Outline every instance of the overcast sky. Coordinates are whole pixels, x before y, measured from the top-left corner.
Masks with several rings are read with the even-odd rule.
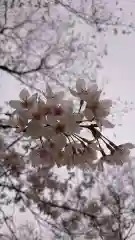
[[[104,86],[107,96],[116,101],[119,96],[123,102],[126,101],[129,103],[128,108],[129,111],[121,118],[121,112],[125,106],[124,104],[118,102],[119,107],[117,107],[119,110],[115,120],[116,126],[113,131],[110,130],[106,132],[110,137],[113,140],[120,144],[128,141],[135,143],[134,125],[135,119],[135,110],[130,110],[130,102],[133,102],[133,106],[135,109],[135,33],[128,35],[123,35],[119,34],[116,36],[110,31],[107,35],[106,42],[108,46],[108,55],[103,60],[103,68],[100,73],[99,78],[102,82],[103,79],[108,79],[108,83]],[[4,105],[4,101],[8,101],[12,99],[16,99],[20,90],[22,89],[22,87],[19,82],[18,82],[13,78],[4,72],[0,72],[0,105]],[[123,0],[123,3],[128,2],[133,3],[133,1],[128,1]],[[130,8],[134,6],[129,4],[127,6]],[[117,134],[115,139],[114,132]],[[122,123],[122,127],[118,125]],[[135,8],[135,2],[134,5]]]

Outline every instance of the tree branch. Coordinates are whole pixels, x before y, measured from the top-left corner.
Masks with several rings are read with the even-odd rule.
[[[9,67],[0,65],[0,69],[6,72],[11,74],[22,75],[28,74],[34,72],[35,72],[41,69],[43,64],[44,59],[41,59],[40,64],[35,68],[29,70],[23,71],[18,71],[14,69],[10,69]]]

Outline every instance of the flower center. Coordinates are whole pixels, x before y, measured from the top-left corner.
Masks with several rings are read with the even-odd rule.
[[[36,112],[32,114],[33,118],[36,120],[41,120],[41,114],[37,112]]]
[[[58,123],[55,129],[56,133],[63,133],[65,130],[65,125],[61,123]]]
[[[30,108],[31,108],[33,103],[29,101],[27,99],[21,102],[22,107],[27,109]]]
[[[56,106],[54,109],[54,115],[62,115],[63,114],[63,110],[61,106]]]

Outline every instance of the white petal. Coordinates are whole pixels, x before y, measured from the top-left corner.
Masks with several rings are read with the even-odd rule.
[[[111,123],[111,122],[106,119],[102,119],[101,121],[102,125],[103,126],[107,128],[114,128],[115,126],[115,125]]]
[[[84,79],[78,79],[76,82],[76,89],[79,93],[83,90],[85,90],[85,83]]]
[[[34,103],[37,99],[37,93],[33,94],[30,98],[29,96],[28,102],[30,102]]]
[[[64,135],[60,134],[59,135],[55,135],[52,139],[53,140],[55,144],[58,149],[63,149],[61,148],[65,147],[66,143],[66,137]]]
[[[30,94],[26,88],[25,88],[20,92],[19,96],[21,100],[27,100],[30,96]]]
[[[76,122],[81,121],[82,121],[84,117],[84,113],[83,112],[81,113],[74,113],[73,115],[75,119]]]
[[[74,105],[72,100],[66,100],[62,101],[62,106],[65,112],[72,113],[74,108]]]
[[[80,131],[78,130],[79,126],[80,125],[77,125],[74,117],[72,116],[67,116],[65,120],[64,118],[62,122],[61,120],[61,124],[63,121],[63,123],[65,126],[65,132],[68,134],[73,134],[71,133],[78,131],[76,130]]]
[[[92,110],[88,108],[85,108],[84,113],[86,118],[90,121],[91,121],[94,115],[93,114]]]
[[[130,149],[134,149],[135,148],[135,144],[130,143],[127,143],[123,144],[123,146]]]
[[[12,117],[11,116],[7,122],[7,125],[9,125],[13,127],[17,126],[16,125],[16,119]]]
[[[42,136],[43,136],[47,139],[49,139],[54,136],[55,132],[54,132],[53,128],[48,126],[49,127],[44,127],[42,131]]]
[[[90,84],[88,90],[88,92],[97,92],[98,90],[98,85],[96,84]]]
[[[31,115],[29,111],[24,109],[21,109],[19,112],[19,109],[17,113],[20,118],[22,118],[23,121],[27,122],[28,120],[29,118],[30,120]]]
[[[90,101],[94,102],[97,101],[98,101],[102,91],[100,90],[98,90],[98,88],[97,84],[94,84],[90,86],[87,91],[88,93],[89,98],[89,102],[91,105]]]
[[[28,125],[26,132],[26,135],[31,136],[33,138],[40,138],[43,134],[43,126],[38,123],[40,122],[36,121],[31,121]]]
[[[104,108],[99,105],[100,106],[96,109],[95,110],[95,114],[97,117],[98,118],[102,118],[107,117],[110,113],[110,111],[109,110]]]
[[[21,110],[22,108],[21,102],[18,100],[11,100],[9,103],[9,105],[13,108],[17,110]]]
[[[101,99],[100,104],[103,108],[108,109],[111,107],[112,107],[112,100],[108,99],[104,99],[106,100],[102,100]]]

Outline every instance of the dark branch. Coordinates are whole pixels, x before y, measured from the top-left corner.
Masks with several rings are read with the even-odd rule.
[[[10,74],[23,75],[35,72],[40,70],[42,67],[44,59],[41,59],[40,64],[35,68],[24,71],[20,71],[13,69],[8,68],[10,67],[0,65],[0,69]]]

